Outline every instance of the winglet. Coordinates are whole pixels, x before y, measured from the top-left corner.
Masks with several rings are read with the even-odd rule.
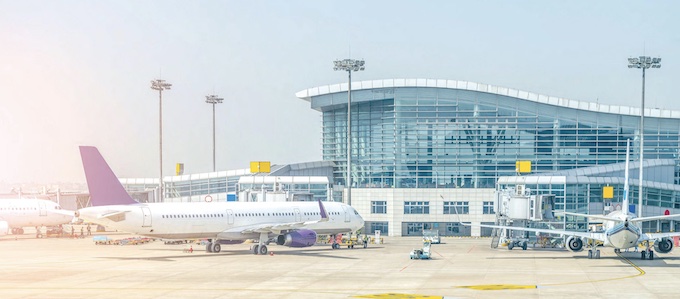
[[[126,191],[120,182],[104,159],[96,147],[88,146],[80,146],[81,157],[88,187],[92,206],[116,205],[138,204]]]
[[[321,220],[322,221],[327,221],[329,220],[328,215],[324,206],[323,205],[321,200],[318,200],[320,210]]]

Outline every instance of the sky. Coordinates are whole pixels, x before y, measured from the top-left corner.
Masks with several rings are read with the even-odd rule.
[[[575,100],[640,107],[642,71],[627,68],[627,58],[644,55],[662,58],[662,68],[647,70],[645,107],[680,110],[680,99],[674,87],[680,80],[680,1],[116,1],[22,1],[0,0],[0,184],[85,182],[78,145],[96,145],[119,177],[136,178],[159,176],[159,93],[150,88],[150,80],[161,78],[174,85],[163,93],[163,175],[174,175],[174,163],[185,163],[185,173],[212,172],[212,105],[205,103],[205,95],[218,94],[225,102],[216,106],[216,166],[218,170],[249,168],[249,161],[266,161],[282,164],[321,160],[321,113],[311,109],[309,103],[294,96],[296,92],[313,87],[347,82],[347,73],[333,71],[333,60],[351,58],[366,60],[366,70],[352,75],[355,81],[400,78],[421,78],[462,80],[490,84]]]

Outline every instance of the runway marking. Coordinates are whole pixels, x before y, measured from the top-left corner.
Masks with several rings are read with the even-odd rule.
[[[390,293],[387,293],[383,294],[367,295],[353,296],[356,298],[365,298],[388,299],[442,299],[446,297],[438,296],[434,296],[415,294],[408,294]]]
[[[534,289],[539,287],[535,285],[522,285],[502,284],[498,284],[496,285],[484,285],[462,286],[458,287],[460,288],[464,288],[478,290],[503,290],[524,289]]]
[[[545,284],[542,286],[552,286],[567,285],[587,283],[593,283],[609,281],[620,280],[641,276],[646,274],[646,272],[627,258],[621,255],[621,253],[615,253],[627,263],[636,269],[638,272],[637,274],[611,278],[593,280],[581,281],[561,283]]]
[[[401,272],[407,268],[415,262],[413,261],[411,261],[411,262],[400,270],[398,271]]]
[[[458,288],[464,288],[478,290],[497,290],[520,289],[530,289],[537,288],[545,286],[555,286],[570,285],[588,283],[594,283],[611,281],[620,280],[641,276],[646,274],[646,272],[627,258],[621,255],[621,253],[615,253],[627,263],[636,269],[638,272],[637,274],[618,277],[601,279],[580,281],[560,283],[551,283],[539,285],[505,285],[501,284],[497,285],[482,285],[462,286],[458,286]]]
[[[474,249],[476,245],[473,245],[468,251],[467,253],[469,253]]]

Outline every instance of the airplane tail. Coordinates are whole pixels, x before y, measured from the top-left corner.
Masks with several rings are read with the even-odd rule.
[[[119,205],[138,204],[126,191],[120,182],[104,159],[96,147],[88,146],[80,146],[81,157],[88,187],[92,206],[115,205]]]
[[[622,211],[625,213],[629,213],[629,180],[629,151],[630,139],[627,140],[626,155],[625,167],[624,184],[624,193],[622,203]]]
[[[321,200],[318,200],[318,201],[320,212],[321,219],[320,222],[325,222],[329,220],[329,218],[325,208],[322,203]]]

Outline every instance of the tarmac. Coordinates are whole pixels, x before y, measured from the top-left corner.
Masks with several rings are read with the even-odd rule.
[[[81,238],[37,238],[27,229],[25,235],[0,237],[0,298],[222,298],[500,298],[680,298],[680,251],[655,255],[655,260],[640,260],[639,253],[630,252],[618,255],[610,248],[601,248],[601,259],[587,259],[587,252],[573,253],[563,249],[531,248],[525,251],[516,248],[511,251],[506,248],[491,249],[489,238],[443,238],[443,244],[432,244],[432,260],[410,260],[410,250],[423,246],[420,237],[384,237],[385,244],[371,244],[366,248],[332,250],[329,244],[304,248],[291,248],[270,244],[271,255],[253,255],[249,250],[250,244],[223,245],[221,253],[208,253],[198,244],[167,245],[160,240],[138,245],[95,245],[92,235]],[[96,233],[117,240],[134,236],[119,233]]]

